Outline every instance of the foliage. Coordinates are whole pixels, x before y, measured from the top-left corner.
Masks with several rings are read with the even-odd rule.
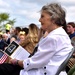
[[[3,29],[7,23],[8,23],[13,26],[16,21],[16,19],[10,20],[9,17],[10,17],[8,13],[0,13],[0,29]]]
[[[16,19],[12,19],[14,20],[8,20],[8,22],[7,23],[11,25],[15,25],[14,24],[16,21]]]
[[[0,23],[4,21],[8,20],[9,16],[9,14],[5,13],[0,13]]]

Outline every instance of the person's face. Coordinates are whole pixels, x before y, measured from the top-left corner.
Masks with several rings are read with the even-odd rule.
[[[71,33],[74,32],[74,28],[70,25],[67,25],[67,33]]]
[[[15,35],[18,35],[18,32],[16,28],[14,31]]]
[[[44,11],[41,13],[41,16],[39,20],[41,23],[41,28],[44,30],[48,30],[50,28],[52,21],[51,23],[50,15]]]
[[[10,40],[10,43],[14,41],[16,41],[16,40],[13,36]]]
[[[20,35],[19,39],[20,37],[20,41],[24,41],[25,40],[25,36],[24,35]]]
[[[8,36],[6,35],[1,36],[3,37],[3,40],[7,40],[8,38]]]

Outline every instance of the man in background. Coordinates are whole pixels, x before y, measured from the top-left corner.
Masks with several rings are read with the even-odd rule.
[[[67,24],[67,32],[71,40],[74,36],[75,38],[75,26],[74,22],[70,22],[68,23]]]

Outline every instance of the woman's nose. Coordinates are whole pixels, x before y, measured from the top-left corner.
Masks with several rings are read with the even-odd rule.
[[[41,18],[40,17],[39,22],[41,22]]]

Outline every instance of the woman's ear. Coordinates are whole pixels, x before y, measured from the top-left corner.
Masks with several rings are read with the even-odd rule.
[[[51,20],[53,24],[55,24],[55,20]]]

